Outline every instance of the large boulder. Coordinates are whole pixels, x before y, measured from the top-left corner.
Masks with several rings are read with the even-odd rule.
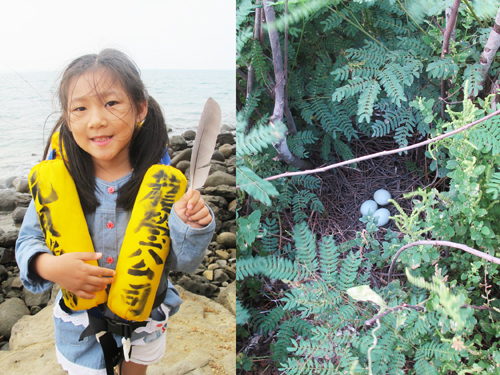
[[[27,210],[27,207],[18,207],[13,211],[12,216],[12,218],[14,222],[14,223],[18,224],[22,223]]]
[[[17,192],[22,193],[28,193],[30,192],[29,188],[29,184],[27,179],[22,178],[18,177],[12,181],[12,183]]]
[[[164,375],[168,369],[168,375],[213,375],[216,368],[220,374],[236,374],[235,316],[223,306],[214,301],[188,292],[181,288],[177,287],[184,301],[178,313],[169,319],[168,326],[165,355],[158,363],[148,366],[148,375]],[[53,330],[52,306],[48,306],[36,315],[23,317],[13,329],[10,341],[10,351],[0,351],[1,373],[12,375],[62,375],[66,374],[58,363],[56,357]]]
[[[0,211],[13,211],[16,207],[21,206],[26,207],[29,205],[31,198],[30,194],[19,193],[13,190],[8,189],[0,190]]]
[[[14,246],[18,237],[19,233],[19,230],[13,230],[5,233],[0,236],[0,247],[7,247]]]
[[[215,187],[220,185],[224,185],[235,186],[236,184],[236,180],[235,176],[219,171],[216,172],[208,176],[204,186],[207,187]]]
[[[183,150],[187,147],[187,143],[185,139],[181,136],[171,136],[169,140],[169,146],[175,151]]]
[[[25,315],[29,315],[30,314],[29,310],[21,299],[17,298],[10,298],[0,305],[0,336],[4,336],[6,338],[10,338],[11,334],[12,327]]]
[[[229,286],[223,289],[220,293],[217,299],[217,301],[223,305],[225,307],[234,315],[236,315],[236,282],[232,282]]]

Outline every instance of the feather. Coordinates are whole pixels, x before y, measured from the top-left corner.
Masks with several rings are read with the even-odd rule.
[[[197,131],[192,152],[190,168],[190,176],[191,181],[190,186],[194,189],[202,188],[210,172],[210,163],[215,147],[220,128],[221,120],[221,109],[217,102],[210,97],[206,103],[203,110]]]

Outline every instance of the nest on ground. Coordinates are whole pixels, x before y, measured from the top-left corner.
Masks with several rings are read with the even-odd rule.
[[[321,180],[321,188],[315,192],[325,207],[325,212],[321,214],[312,211],[308,212],[308,224],[313,233],[317,234],[318,238],[332,234],[338,244],[355,238],[357,232],[361,231],[365,228],[365,224],[359,220],[361,218],[360,207],[363,202],[373,198],[374,193],[379,189],[385,189],[390,192],[392,198],[409,214],[412,209],[411,200],[403,198],[404,194],[414,191],[421,187],[437,184],[441,181],[435,181],[436,172],[431,172],[430,165],[433,161],[425,156],[426,149],[421,147],[410,151],[406,154],[396,154],[374,158],[360,162],[353,166],[345,166],[314,175]],[[386,150],[397,149],[398,145],[392,137],[378,138],[372,138],[364,137],[350,142],[350,146],[355,158]],[[394,231],[398,230],[392,219],[388,224],[380,228],[379,235],[382,239],[388,228]],[[318,168],[323,163],[320,152],[311,154],[311,160]],[[385,206],[393,216],[399,213],[393,203]],[[417,141],[410,140],[409,144]]]

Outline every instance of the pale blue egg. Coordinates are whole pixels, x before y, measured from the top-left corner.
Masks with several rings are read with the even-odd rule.
[[[377,203],[382,206],[386,205],[389,203],[389,199],[391,199],[391,195],[387,190],[383,189],[378,189],[374,194],[374,199],[376,202]]]
[[[376,225],[378,226],[382,226],[388,223],[390,214],[389,210],[385,208],[381,208],[377,210],[376,210],[374,214],[373,215],[374,219],[376,217],[378,217],[378,221]]]
[[[374,213],[378,208],[378,207],[377,203],[373,200],[367,200],[362,205],[361,204],[360,211],[363,216],[366,215],[373,215]]]

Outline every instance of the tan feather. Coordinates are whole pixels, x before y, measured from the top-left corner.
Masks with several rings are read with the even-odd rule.
[[[192,152],[190,170],[191,181],[190,186],[194,189],[202,188],[210,172],[210,163],[215,147],[220,128],[221,120],[221,109],[217,102],[213,99],[209,98],[206,103],[203,110],[197,131]]]

